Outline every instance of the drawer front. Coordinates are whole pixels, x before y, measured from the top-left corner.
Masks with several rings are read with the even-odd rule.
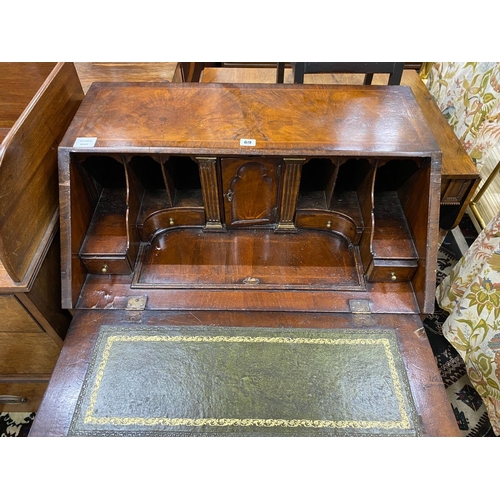
[[[37,412],[44,394],[49,382],[4,382],[0,380],[0,412]]]
[[[176,208],[159,211],[149,216],[144,222],[141,232],[141,237],[145,240],[150,240],[157,232],[178,227],[197,226],[205,226],[205,213],[203,209],[196,209],[190,208],[186,209]]]
[[[60,352],[59,346],[45,333],[12,333],[0,331],[0,379],[2,375],[25,374],[47,374],[52,372]]]
[[[334,212],[316,211],[303,211],[297,211],[296,218],[296,227],[300,228],[326,230],[337,232],[343,235],[354,244],[358,244],[361,234],[362,233],[358,233],[355,223],[348,217],[343,214]]]
[[[441,204],[452,205],[459,205],[465,197],[474,181],[469,179],[455,179],[447,180],[443,179],[441,187]]]
[[[366,274],[367,280],[373,282],[399,282],[411,280],[417,269],[417,261],[395,261],[375,260],[377,261],[372,261]]]
[[[94,257],[81,257],[82,262],[89,273],[94,274],[106,274],[110,275],[114,274],[125,275],[131,274],[132,270],[127,257],[111,258],[100,256]]]

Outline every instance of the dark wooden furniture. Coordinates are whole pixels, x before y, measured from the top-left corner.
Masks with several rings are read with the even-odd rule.
[[[75,310],[72,326],[48,390],[31,431],[31,436],[66,435],[99,327],[105,324],[169,325],[184,324],[349,328],[384,327],[396,330],[425,435],[458,435],[458,429],[418,315],[433,312],[437,246],[441,153],[409,88],[401,87],[189,84],[93,84],[59,148],[61,217],[63,307]]]
[[[476,167],[450,126],[435,103],[424,83],[417,73],[412,70],[404,70],[401,80],[401,85],[410,87],[442,152],[441,187],[439,224],[442,239],[449,229],[456,227],[460,221],[472,198],[480,181],[480,177]],[[221,68],[209,67],[204,69],[202,76],[202,82],[211,83],[273,83],[275,78],[275,71],[270,68]],[[311,75],[313,83],[340,84],[362,83],[362,75],[350,75],[321,74]],[[293,83],[293,77],[291,70],[287,68],[285,72],[285,83]],[[385,84],[384,76],[374,75],[373,84]]]
[[[388,75],[388,85],[399,85],[405,64],[404,62],[292,62],[291,65],[293,72],[293,83],[301,84],[304,83],[304,74],[311,74],[339,73],[348,74],[365,74],[363,84],[368,85],[372,83],[374,74],[384,74]],[[278,62],[276,83],[284,83],[285,62]]]
[[[83,98],[81,86],[73,64],[57,63],[0,63],[0,316],[2,320],[0,327],[0,411],[36,411],[43,395],[60,351],[71,317],[69,313],[61,308],[60,283],[60,259],[57,166],[57,146]]]

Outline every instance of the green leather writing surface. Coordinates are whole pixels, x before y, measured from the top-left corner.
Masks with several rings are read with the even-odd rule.
[[[103,326],[100,332],[72,421],[69,434],[84,436],[114,435],[221,436],[420,436],[418,420],[395,335],[392,330],[338,330],[198,327],[117,327]]]

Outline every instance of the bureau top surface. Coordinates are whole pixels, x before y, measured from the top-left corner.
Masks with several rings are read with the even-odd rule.
[[[64,138],[60,147],[75,151],[160,152],[186,154],[252,155],[273,154],[316,155],[320,154],[341,155],[380,155],[427,156],[439,152],[439,148],[416,101],[410,88],[401,86],[374,86],[183,83],[179,84],[139,83],[97,83],[92,85]],[[90,148],[86,140],[96,138],[95,144]]]

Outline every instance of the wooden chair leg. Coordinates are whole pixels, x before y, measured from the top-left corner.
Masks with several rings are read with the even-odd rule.
[[[277,76],[276,83],[284,83],[284,77],[285,63],[283,62],[278,62],[277,65]]]

